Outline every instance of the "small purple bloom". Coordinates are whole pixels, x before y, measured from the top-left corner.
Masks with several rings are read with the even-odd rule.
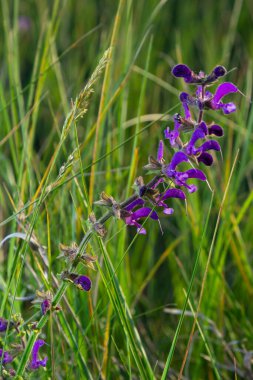
[[[221,99],[225,96],[231,93],[235,93],[239,91],[238,90],[237,87],[233,84],[229,82],[225,82],[218,86],[218,87],[210,103],[210,108],[215,109],[213,110],[222,109],[225,114],[229,114],[235,111],[236,111],[236,107],[234,103],[230,102],[231,103],[225,103],[221,102]]]
[[[32,351],[32,359],[29,366],[31,368],[29,369],[35,370],[39,368],[40,366],[45,367],[48,359],[46,356],[43,360],[39,360],[38,357],[39,353],[39,349],[45,344],[45,341],[41,339],[39,339],[35,341]]]
[[[41,309],[42,315],[45,315],[46,314],[49,309],[50,311],[51,305],[51,300],[47,299],[44,299],[42,303],[41,304]]]
[[[189,160],[187,156],[184,152],[178,151],[180,152],[176,152],[172,158],[171,163],[163,168],[163,173],[168,177],[174,180],[175,184],[179,186],[183,186],[187,188],[190,193],[195,192],[198,188],[194,185],[189,185],[185,182],[189,179],[194,178],[204,181],[206,181],[206,177],[202,171],[197,169],[190,169],[184,172],[178,172],[176,169],[177,165],[178,165],[183,162],[189,162]]]
[[[196,95],[199,100],[199,108],[202,109],[205,107],[209,109],[216,110],[222,109],[225,114],[229,114],[235,111],[236,111],[236,107],[234,103],[231,102],[227,103],[223,103],[221,100],[223,97],[231,93],[235,93],[239,91],[238,90],[237,87],[233,84],[229,82],[225,82],[218,86],[214,95],[213,96],[211,92],[205,90],[204,99],[202,96],[202,86],[199,86],[196,92]]]
[[[174,189],[170,189],[166,190],[163,194],[161,194],[157,200],[157,206],[165,208],[163,209],[163,213],[164,213],[168,215],[172,214],[174,211],[174,209],[173,208],[169,208],[164,201],[168,199],[169,198],[177,198],[185,200],[186,198],[184,193],[182,190],[173,188]]]
[[[88,276],[83,275],[79,275],[81,276],[77,276],[77,277],[73,282],[77,285],[78,285],[79,288],[83,290],[88,291],[91,289],[91,281]]]
[[[2,348],[0,348],[0,361],[2,358],[3,357],[2,363],[3,365],[9,363],[13,361],[13,357],[6,351],[4,351],[4,353]]]
[[[169,139],[171,147],[175,148],[178,147],[179,147],[178,140],[180,132],[181,123],[181,119],[177,113],[174,117],[174,130],[170,131],[170,129],[171,128],[167,127],[164,132],[165,139]]]
[[[203,121],[196,129],[193,133],[191,138],[187,145],[184,149],[184,152],[189,156],[196,156],[197,160],[209,166],[211,165],[213,161],[211,156],[210,154],[206,154],[207,151],[212,150],[220,151],[221,149],[219,144],[215,140],[211,140],[204,142],[201,146],[197,147],[195,147],[196,142],[200,139],[201,139],[205,138],[208,132],[207,126]]]
[[[193,84],[197,84],[208,85],[216,81],[221,77],[225,75],[227,71],[226,70],[223,66],[216,66],[211,73],[212,74],[207,75],[203,72],[201,70],[198,74],[191,70],[187,65],[183,64],[179,64],[175,66],[174,66],[172,70],[172,74],[176,77],[182,77],[186,83]]]
[[[0,318],[0,332],[2,332],[6,331],[8,325],[8,321],[2,318]]]
[[[140,205],[144,205],[145,201],[141,199],[137,199],[124,208],[125,209],[126,213],[123,217],[123,212],[121,217],[127,225],[132,226],[136,226],[137,228],[137,232],[140,234],[146,234],[146,231],[138,221],[140,219],[149,217],[154,220],[158,220],[158,216],[157,213],[150,208],[146,207],[142,207],[136,210],[137,211],[131,211],[135,208]]]

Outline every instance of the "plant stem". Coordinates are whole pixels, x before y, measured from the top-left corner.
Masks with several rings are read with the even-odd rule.
[[[18,368],[17,371],[16,376],[22,376],[30,357],[32,349],[41,329],[44,327],[49,317],[48,313],[41,317],[37,325],[36,330],[32,331],[30,335],[25,349]],[[76,254],[76,258],[82,254],[87,246],[95,230],[91,227],[86,233],[80,243],[79,248]],[[69,284],[69,283],[63,281],[59,287],[53,299],[52,303],[52,307],[56,307],[61,300]],[[120,203],[120,207],[123,208],[127,206],[139,197],[139,193],[135,193],[124,201]],[[113,216],[112,211],[108,211],[96,222],[103,224],[109,219]],[[147,188],[151,188],[161,177],[161,175],[157,175],[148,182]],[[70,267],[70,271],[75,270],[78,264],[78,260],[74,260],[75,264]]]

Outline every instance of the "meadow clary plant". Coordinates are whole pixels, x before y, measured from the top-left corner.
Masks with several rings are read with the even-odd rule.
[[[82,263],[88,267],[94,269],[93,262],[97,259],[84,252],[92,235],[96,234],[101,239],[106,235],[105,222],[112,217],[121,220],[128,226],[136,228],[138,234],[145,235],[147,231],[141,222],[144,218],[144,224],[147,218],[159,223],[159,211],[170,216],[174,211],[170,204],[173,198],[186,201],[186,192],[193,193],[198,189],[196,184],[192,184],[191,180],[207,182],[207,178],[204,172],[205,166],[213,165],[213,151],[221,152],[220,144],[214,139],[223,137],[223,128],[213,122],[204,121],[204,110],[215,111],[222,111],[225,115],[235,111],[236,107],[234,103],[226,103],[222,100],[229,94],[239,92],[234,84],[227,82],[220,84],[213,93],[207,89],[214,84],[226,74],[226,69],[222,66],[215,67],[211,73],[207,75],[201,71],[197,74],[184,64],[178,64],[172,70],[172,74],[178,78],[183,78],[187,84],[198,86],[193,94],[182,92],[179,97],[184,112],[183,116],[178,113],[174,115],[174,128],[167,127],[164,132],[164,140],[169,143],[174,152],[169,160],[165,156],[164,150],[165,144],[163,140],[159,141],[158,151],[156,157],[150,156],[144,169],[150,173],[154,173],[154,177],[146,184],[141,176],[136,179],[134,185],[135,193],[127,199],[121,202],[116,201],[112,196],[102,192],[100,199],[94,203],[98,206],[104,207],[108,210],[98,221],[93,212],[89,217],[90,228],[79,245],[73,243],[70,247],[60,244],[61,256],[67,261],[68,267],[62,273],[60,277],[62,282],[54,296],[48,291],[44,293],[38,292],[40,307],[41,319],[26,329],[20,317],[10,322],[0,317],[0,332],[4,332],[11,327],[16,330],[16,351],[0,347],[0,354],[3,371],[8,376],[22,376],[25,371],[35,371],[47,366],[47,356],[40,360],[39,353],[40,348],[45,345],[45,341],[38,338],[48,319],[49,313],[59,310],[58,305],[69,283],[82,291],[90,291],[92,284],[90,278],[84,274],[76,273],[78,264]],[[16,373],[12,367],[13,363],[22,354]],[[28,341],[24,341],[23,335],[29,335]],[[20,334],[19,328],[22,324],[23,334]]]

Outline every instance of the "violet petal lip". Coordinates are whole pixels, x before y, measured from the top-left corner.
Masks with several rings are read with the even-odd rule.
[[[180,152],[176,152],[173,156],[170,164],[169,165],[169,170],[174,170],[178,164],[179,165],[182,162],[188,162],[189,160],[186,154],[182,152],[178,151]]]
[[[233,83],[229,82],[225,82],[221,84],[220,84],[216,90],[216,91],[212,100],[213,100],[214,103],[219,103],[220,100],[225,96],[231,93],[239,92],[236,86]]]
[[[179,189],[169,189],[165,191],[159,199],[159,201],[161,201],[165,200],[169,198],[173,198],[186,199],[185,195],[183,191]]]
[[[147,207],[143,207],[136,211],[131,215],[132,220],[137,220],[141,218],[144,218],[149,217],[155,220],[158,220],[158,216],[156,212],[151,209]]]
[[[172,74],[176,77],[181,77],[189,79],[192,75],[192,71],[187,65],[183,64],[178,64],[172,68]]]
[[[200,139],[201,139],[205,138],[206,134],[201,128],[197,128],[193,133],[191,138],[186,148],[186,152],[187,151],[193,150],[192,149],[197,141]]]
[[[179,97],[181,102],[188,102],[189,98],[189,94],[185,92],[181,92]]]
[[[136,207],[136,206],[141,205],[141,206],[145,204],[143,203],[145,203],[143,199],[139,198],[135,200],[125,207],[124,208],[125,210],[130,211]]]
[[[214,140],[211,140],[204,142],[198,150],[202,152],[207,152],[205,151],[211,150],[220,151],[221,149],[221,148],[218,142]]]
[[[218,125],[214,125],[216,124],[212,125],[208,128],[208,134],[211,135],[212,135],[212,134],[217,136],[219,137],[223,136],[224,132],[223,133],[223,128]]]
[[[190,178],[194,178],[204,181],[206,181],[206,177],[204,173],[201,170],[197,169],[190,169],[186,171],[182,173],[180,173],[184,175],[186,179]]]
[[[211,154],[204,152],[197,158],[198,160],[198,162],[202,162],[203,163],[207,166],[211,166],[213,162],[213,158]]]

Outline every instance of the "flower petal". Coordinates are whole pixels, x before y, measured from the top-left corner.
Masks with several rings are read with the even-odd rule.
[[[206,136],[208,132],[208,129],[206,123],[202,121],[199,125],[198,128],[199,129],[201,129]]]
[[[224,76],[227,72],[225,68],[226,67],[220,66],[216,66],[213,70],[214,75],[218,78],[219,77],[220,77]]]
[[[38,357],[38,352],[40,348],[41,347],[45,344],[44,340],[40,339],[39,339],[35,341],[32,351],[32,359],[30,364],[30,368],[36,370],[34,369],[38,369],[41,366],[45,367],[48,359],[46,356],[43,360],[39,360]]]
[[[145,228],[141,226],[138,228],[137,229],[137,233],[139,234],[146,235],[146,233],[147,233]]]
[[[174,209],[172,208],[164,208],[163,213],[167,215],[170,215],[174,213]]]
[[[208,128],[208,134],[211,135],[212,135],[212,134],[217,136],[219,137],[223,136],[224,132],[223,133],[223,128],[218,125],[214,125],[216,124],[212,125]]]
[[[0,332],[6,331],[8,325],[8,321],[2,318],[0,318]]]
[[[158,216],[156,212],[151,209],[147,207],[142,207],[144,208],[141,208],[136,211],[131,215],[131,219],[133,220],[137,220],[141,218],[144,218],[149,217],[155,220],[158,220]]]
[[[186,171],[182,173],[180,173],[184,175],[186,179],[190,178],[194,178],[204,181],[206,180],[206,176],[205,175],[201,170],[197,169],[190,169]]]
[[[187,185],[187,188],[190,194],[191,193],[196,192],[198,188],[196,188],[198,187],[192,184],[191,185]]]
[[[163,142],[164,141],[160,140],[158,150],[157,157],[157,161],[161,161],[163,159],[164,151],[164,147]]]
[[[9,363],[13,361],[13,357],[6,351],[3,352],[3,350],[4,349],[0,348],[0,360],[3,356],[3,360],[2,363],[3,365]]]
[[[184,109],[185,115],[185,117],[187,120],[191,118],[191,115],[190,110],[188,104],[189,99],[189,95],[186,93],[184,92],[180,94],[180,100],[182,103]]]
[[[88,276],[83,275],[81,275],[77,277],[74,281],[74,283],[81,286],[83,290],[88,291],[91,289],[91,281]]]
[[[221,148],[218,142],[214,140],[209,140],[202,144],[200,148],[198,148],[198,151],[203,152],[205,152],[209,150],[213,150],[220,151],[221,149]]]
[[[188,80],[190,80],[192,75],[192,71],[191,70],[187,65],[183,64],[179,64],[175,66],[174,66],[172,70],[172,74],[176,77],[182,77]]]
[[[228,114],[232,113],[236,111],[236,105],[234,103],[230,102],[231,103],[222,104],[221,107],[224,113],[224,114]]]
[[[179,165],[182,162],[188,162],[189,160],[186,154],[185,153],[178,151],[180,152],[176,152],[173,156],[170,164],[169,165],[169,170],[174,170],[178,164]]]
[[[225,82],[218,86],[218,87],[212,100],[215,103],[219,103],[220,99],[222,99],[222,98],[230,93],[234,93],[238,91],[237,87],[232,83],[230,82]]]
[[[159,201],[165,200],[169,198],[175,198],[184,199],[186,198],[184,192],[182,190],[173,188],[174,189],[169,189],[165,191],[159,199]]]
[[[197,158],[198,162],[202,162],[203,163],[207,166],[211,166],[213,162],[213,156],[212,158],[211,154],[205,152],[203,153]]]
[[[141,205],[141,206],[145,204],[143,203],[145,203],[143,199],[139,198],[135,200],[125,207],[123,208],[128,211],[129,211],[135,208],[136,206]]]
[[[46,314],[49,309],[50,311],[51,305],[51,303],[49,299],[44,299],[42,303],[41,304],[41,309],[42,315],[45,315]]]

